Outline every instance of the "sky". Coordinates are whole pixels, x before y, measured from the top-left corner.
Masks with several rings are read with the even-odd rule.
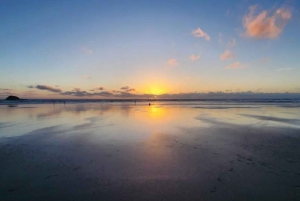
[[[0,7],[0,98],[5,98],[9,95],[16,95],[22,98],[166,98],[200,98],[218,94],[238,96],[242,94],[281,94],[300,94],[300,17],[299,12],[300,2],[295,0],[288,1],[254,0],[241,0],[221,1],[217,0],[197,1],[184,0],[180,1],[126,1],[70,0],[32,1],[26,0],[20,1],[2,0]]]

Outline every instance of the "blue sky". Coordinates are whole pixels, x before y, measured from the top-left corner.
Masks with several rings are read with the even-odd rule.
[[[166,94],[219,92],[226,93],[250,92],[261,93],[299,93],[300,57],[300,23],[299,12],[300,2],[294,1],[131,1],[20,1],[22,2],[3,0],[0,9],[0,98],[12,94],[28,98],[62,98],[85,97],[91,98],[114,97],[150,94],[155,95]]]

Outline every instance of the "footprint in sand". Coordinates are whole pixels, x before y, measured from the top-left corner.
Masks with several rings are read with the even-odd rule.
[[[209,191],[212,193],[216,192],[216,187],[215,187],[211,190]]]
[[[50,178],[58,176],[57,174],[53,175],[50,175],[45,178],[46,179],[50,179]]]
[[[21,188],[21,186],[19,187],[13,188],[8,190],[9,192],[13,192]]]
[[[78,166],[74,168],[72,169],[74,170],[78,170],[82,167]]]

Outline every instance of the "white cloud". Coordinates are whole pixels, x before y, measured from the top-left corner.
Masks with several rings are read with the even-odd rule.
[[[284,8],[280,8],[276,10],[277,11],[270,15],[266,10],[264,10],[260,13],[256,15],[255,12],[257,6],[251,6],[249,9],[249,14],[245,15],[243,20],[243,24],[245,29],[245,35],[249,37],[252,37],[258,39],[265,39],[263,38],[272,39],[277,38],[282,32],[287,22],[292,16],[292,12],[288,9]]]
[[[236,55],[235,55],[229,50],[225,50],[225,52],[220,55],[220,59],[222,60],[226,60],[231,59],[236,57]]]
[[[210,36],[201,29],[199,28],[197,29],[192,31],[192,35],[194,35],[196,37],[203,37],[205,40],[210,41]]]
[[[274,70],[277,72],[288,71],[295,69],[293,68],[282,68]]]

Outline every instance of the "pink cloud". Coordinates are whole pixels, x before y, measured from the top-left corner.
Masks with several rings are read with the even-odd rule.
[[[225,52],[220,55],[220,59],[222,60],[226,60],[231,59],[236,57],[236,55],[235,55],[229,50],[225,50]]]
[[[190,57],[191,62],[192,61],[195,61],[201,58],[201,54],[197,55],[192,54]]]
[[[258,61],[261,63],[267,63],[271,61],[271,59],[267,57],[263,57],[265,58],[262,58]]]
[[[84,53],[92,54],[94,52],[92,50],[86,47],[82,47],[82,51],[86,52]]]
[[[175,58],[173,58],[169,60],[168,63],[168,64],[172,66],[176,66],[179,65],[179,64]]]
[[[210,41],[210,36],[201,29],[199,28],[197,29],[192,31],[192,35],[194,35],[196,37],[203,37],[205,40]]]
[[[82,78],[85,79],[90,79],[92,77],[87,75],[82,75]]]
[[[236,62],[234,63],[233,63],[225,67],[227,69],[237,69],[246,67],[246,65],[242,65],[240,62]]]
[[[292,16],[292,15],[291,11],[285,8],[281,8],[277,9],[274,13],[270,15],[266,10],[263,11],[257,15],[255,13],[256,6],[251,6],[249,9],[249,14],[245,15],[243,20],[243,24],[245,29],[245,35],[249,37],[252,37],[258,39],[265,39],[263,38],[272,39],[277,38],[282,32],[287,22]]]

